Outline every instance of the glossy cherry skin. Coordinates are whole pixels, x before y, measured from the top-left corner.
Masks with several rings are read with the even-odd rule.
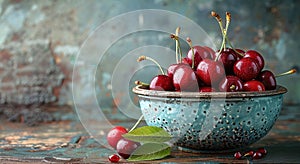
[[[237,159],[242,159],[243,155],[242,156],[241,152],[237,152],[234,154],[234,158]]]
[[[196,72],[198,76],[207,86],[218,85],[219,81],[225,76],[225,71],[223,66],[222,63],[214,61],[215,60],[207,59],[203,59],[199,64]]]
[[[121,138],[117,144],[116,149],[119,155],[125,159],[129,158],[132,153],[136,148],[140,146],[140,143],[125,139],[126,138],[122,138],[122,140]]]
[[[264,67],[264,59],[261,54],[254,50],[249,50],[245,52],[245,54],[244,58],[251,58],[253,59],[257,62],[259,71],[261,71]]]
[[[177,66],[174,72],[173,77],[173,82],[175,89],[175,91],[198,91],[199,89],[198,82],[198,78],[196,74],[192,68],[188,65],[184,64]]]
[[[111,146],[115,149],[117,144],[119,140],[123,138],[122,135],[128,133],[127,129],[125,127],[119,126],[115,126],[117,127],[112,128],[108,133],[106,138],[108,143],[109,143],[110,147]]]
[[[212,88],[213,87],[204,86],[199,88],[199,92],[216,92],[216,89]]]
[[[263,83],[259,82],[261,81],[254,80],[250,80],[252,81],[248,81],[243,84],[243,87],[244,91],[256,91],[260,92],[261,91],[265,91],[265,87],[264,87]]]
[[[252,156],[253,159],[260,159],[264,156],[259,152],[255,152]]]
[[[111,155],[108,157],[108,158],[110,162],[114,163],[118,163],[120,160],[121,159],[119,155],[115,154]]]
[[[267,154],[267,150],[264,148],[260,148],[255,152],[259,152],[263,155],[266,155]]]
[[[242,58],[234,64],[233,69],[234,74],[242,80],[244,81],[248,81],[256,78],[260,71],[257,64],[255,60],[251,58]]]
[[[220,81],[219,86],[219,91],[224,92],[233,92],[242,91],[243,89],[243,85],[242,80],[239,80],[241,79],[235,76],[229,75],[227,76]]]
[[[209,58],[214,59],[215,59],[216,56],[215,55],[216,52],[211,48],[207,46],[203,46],[204,49],[206,49],[206,51],[210,53],[211,57]]]
[[[172,64],[168,67],[167,71],[167,75],[171,78],[173,78],[173,75],[175,70],[177,66],[182,65],[190,65],[187,63],[179,63],[177,64]]]
[[[244,57],[245,54],[245,51],[241,49],[235,49],[235,51],[233,49],[232,50],[236,55],[237,56],[237,60],[239,60]],[[237,51],[236,53],[235,51]],[[237,52],[238,52],[238,53]]]
[[[257,80],[258,80],[264,84],[266,90],[272,90],[276,89],[277,84],[275,76],[272,72],[268,70],[263,70],[265,71],[260,72],[257,78]]]
[[[167,91],[174,91],[173,79],[166,75],[158,75],[154,77],[151,81],[149,88],[150,90]]]
[[[197,68],[198,65],[202,60],[207,58],[212,59],[211,57],[212,57],[210,53],[207,49],[208,48],[205,48],[201,46],[195,46],[193,47],[194,51],[194,68]],[[188,58],[192,61],[193,61],[193,54],[191,48],[188,52],[187,57]]]
[[[237,56],[233,50],[231,49],[227,49],[223,50],[220,52],[216,52],[219,53],[220,53],[218,59],[218,61],[222,62],[224,66],[226,74],[227,75],[232,75],[233,73],[233,66],[234,64],[237,60]]]
[[[192,66],[192,60],[186,57],[182,59],[182,63],[187,64],[191,66]]]

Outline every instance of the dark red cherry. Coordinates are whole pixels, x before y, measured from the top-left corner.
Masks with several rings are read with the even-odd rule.
[[[208,49],[201,46],[194,46],[193,48],[194,50],[194,68],[197,68],[198,65],[202,60],[207,58],[212,59],[211,56],[210,52],[207,50]],[[188,58],[192,61],[193,61],[193,52],[192,54],[193,50],[192,52],[191,48],[188,52],[187,57]]]
[[[173,79],[166,75],[158,75],[154,77],[151,81],[149,88],[151,90],[168,91],[174,91]]]
[[[198,91],[199,89],[198,83],[198,79],[196,74],[192,68],[189,65],[183,64],[177,66],[174,72],[173,79],[173,83],[176,91]]]
[[[209,58],[214,59],[215,59],[216,56],[215,55],[216,52],[211,48],[207,46],[203,46],[204,49],[207,49],[205,50],[209,52],[211,57]]]
[[[199,92],[215,92],[216,90],[214,88],[206,86],[201,87],[199,88]]]
[[[260,148],[255,152],[259,152],[263,155],[266,155],[267,154],[267,150],[264,148]]]
[[[256,78],[260,71],[257,64],[255,60],[251,58],[242,58],[234,64],[233,69],[234,74],[242,80],[244,81],[248,81]]]
[[[268,70],[263,70],[265,71],[260,72],[257,78],[257,80],[258,80],[264,84],[266,90],[272,90],[276,89],[276,85],[277,85],[275,76],[272,72]]]
[[[117,126],[113,128],[108,132],[107,137],[108,138],[106,138],[110,146],[111,146],[116,149],[116,146],[119,140],[123,138],[122,135],[127,133],[129,131],[125,130],[127,129],[121,126]]]
[[[114,155],[110,155],[108,158],[110,162],[114,163],[118,163],[120,160],[120,156],[116,154],[112,154]]]
[[[215,60],[207,59],[203,59],[199,64],[196,72],[198,76],[205,84],[209,86],[214,85],[218,85],[219,81],[225,76],[225,71],[223,66],[222,63],[214,61]]]
[[[265,91],[265,87],[264,87],[263,83],[259,82],[261,81],[254,80],[250,80],[252,81],[248,81],[243,84],[243,87],[244,91]]]
[[[261,159],[263,157],[262,153],[258,152],[255,152],[252,157],[254,159]]]
[[[122,140],[121,138],[117,144],[116,149],[119,155],[125,159],[129,158],[133,151],[139,146],[140,146],[140,143],[125,139],[126,138],[122,138]]]
[[[255,151],[251,150],[247,152],[244,154],[244,157],[250,156],[251,158],[253,156],[254,152]]]
[[[175,70],[177,66],[182,65],[190,65],[186,63],[179,63],[177,64],[172,64],[168,67],[167,71],[167,75],[171,78],[173,78],[173,75]]]
[[[241,49],[234,49],[234,50],[233,49],[232,50],[236,54],[237,57],[237,60],[239,60],[244,57],[245,54],[245,51]],[[237,51],[236,53],[235,51]],[[236,50],[234,51],[234,50]],[[237,53],[238,52],[238,53]]]
[[[241,79],[235,76],[229,75],[225,77],[220,81],[219,86],[219,91],[226,92],[233,92],[242,91],[243,89],[243,85],[241,80],[239,80]]]
[[[224,50],[220,51],[222,52],[218,52],[216,53],[220,53],[218,60],[219,61],[223,63],[225,69],[226,75],[232,75],[233,73],[233,66],[236,61],[237,61],[237,57],[235,53],[232,49],[226,49]]]
[[[243,156],[242,156],[241,152],[238,152],[234,153],[234,158],[237,159],[242,159]]]
[[[245,54],[244,58],[251,58],[255,60],[257,62],[258,66],[259,72],[264,68],[264,59],[261,54],[254,50],[249,50],[245,52]]]

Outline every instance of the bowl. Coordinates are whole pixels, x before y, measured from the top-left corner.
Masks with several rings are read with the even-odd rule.
[[[283,96],[287,91],[286,87],[279,86],[274,90],[259,92],[207,92],[203,93],[193,92],[180,92],[158,91],[150,90],[146,89],[141,86],[135,86],[132,91],[139,97],[139,102],[141,110],[147,125],[161,127],[174,137],[173,143],[181,150],[192,152],[226,152],[235,150],[245,148],[263,138],[270,130],[279,116],[283,101]]]

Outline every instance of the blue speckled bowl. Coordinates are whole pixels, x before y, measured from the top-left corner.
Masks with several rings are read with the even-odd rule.
[[[260,92],[213,92],[209,93],[181,92],[174,92],[156,91],[144,89],[140,86],[133,88],[133,92],[139,96],[139,103],[146,122],[150,126],[162,127],[174,137],[174,142],[181,150],[196,152],[201,152],[232,151],[246,147],[259,140],[267,134],[274,124],[280,113],[283,100],[283,94],[287,92],[287,89],[279,85],[276,90]]]

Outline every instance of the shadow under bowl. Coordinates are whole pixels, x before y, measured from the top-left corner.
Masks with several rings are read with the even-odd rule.
[[[178,92],[158,91],[143,89],[142,86],[135,86],[132,91],[139,97],[139,102],[141,110],[147,125],[161,127],[174,137],[174,144],[178,146],[181,150],[193,152],[229,152],[244,148],[254,143],[264,137],[270,130],[279,116],[281,110],[283,99],[283,94],[287,92],[286,88],[279,86],[275,90],[259,92],[208,92],[204,93],[192,92]]]

